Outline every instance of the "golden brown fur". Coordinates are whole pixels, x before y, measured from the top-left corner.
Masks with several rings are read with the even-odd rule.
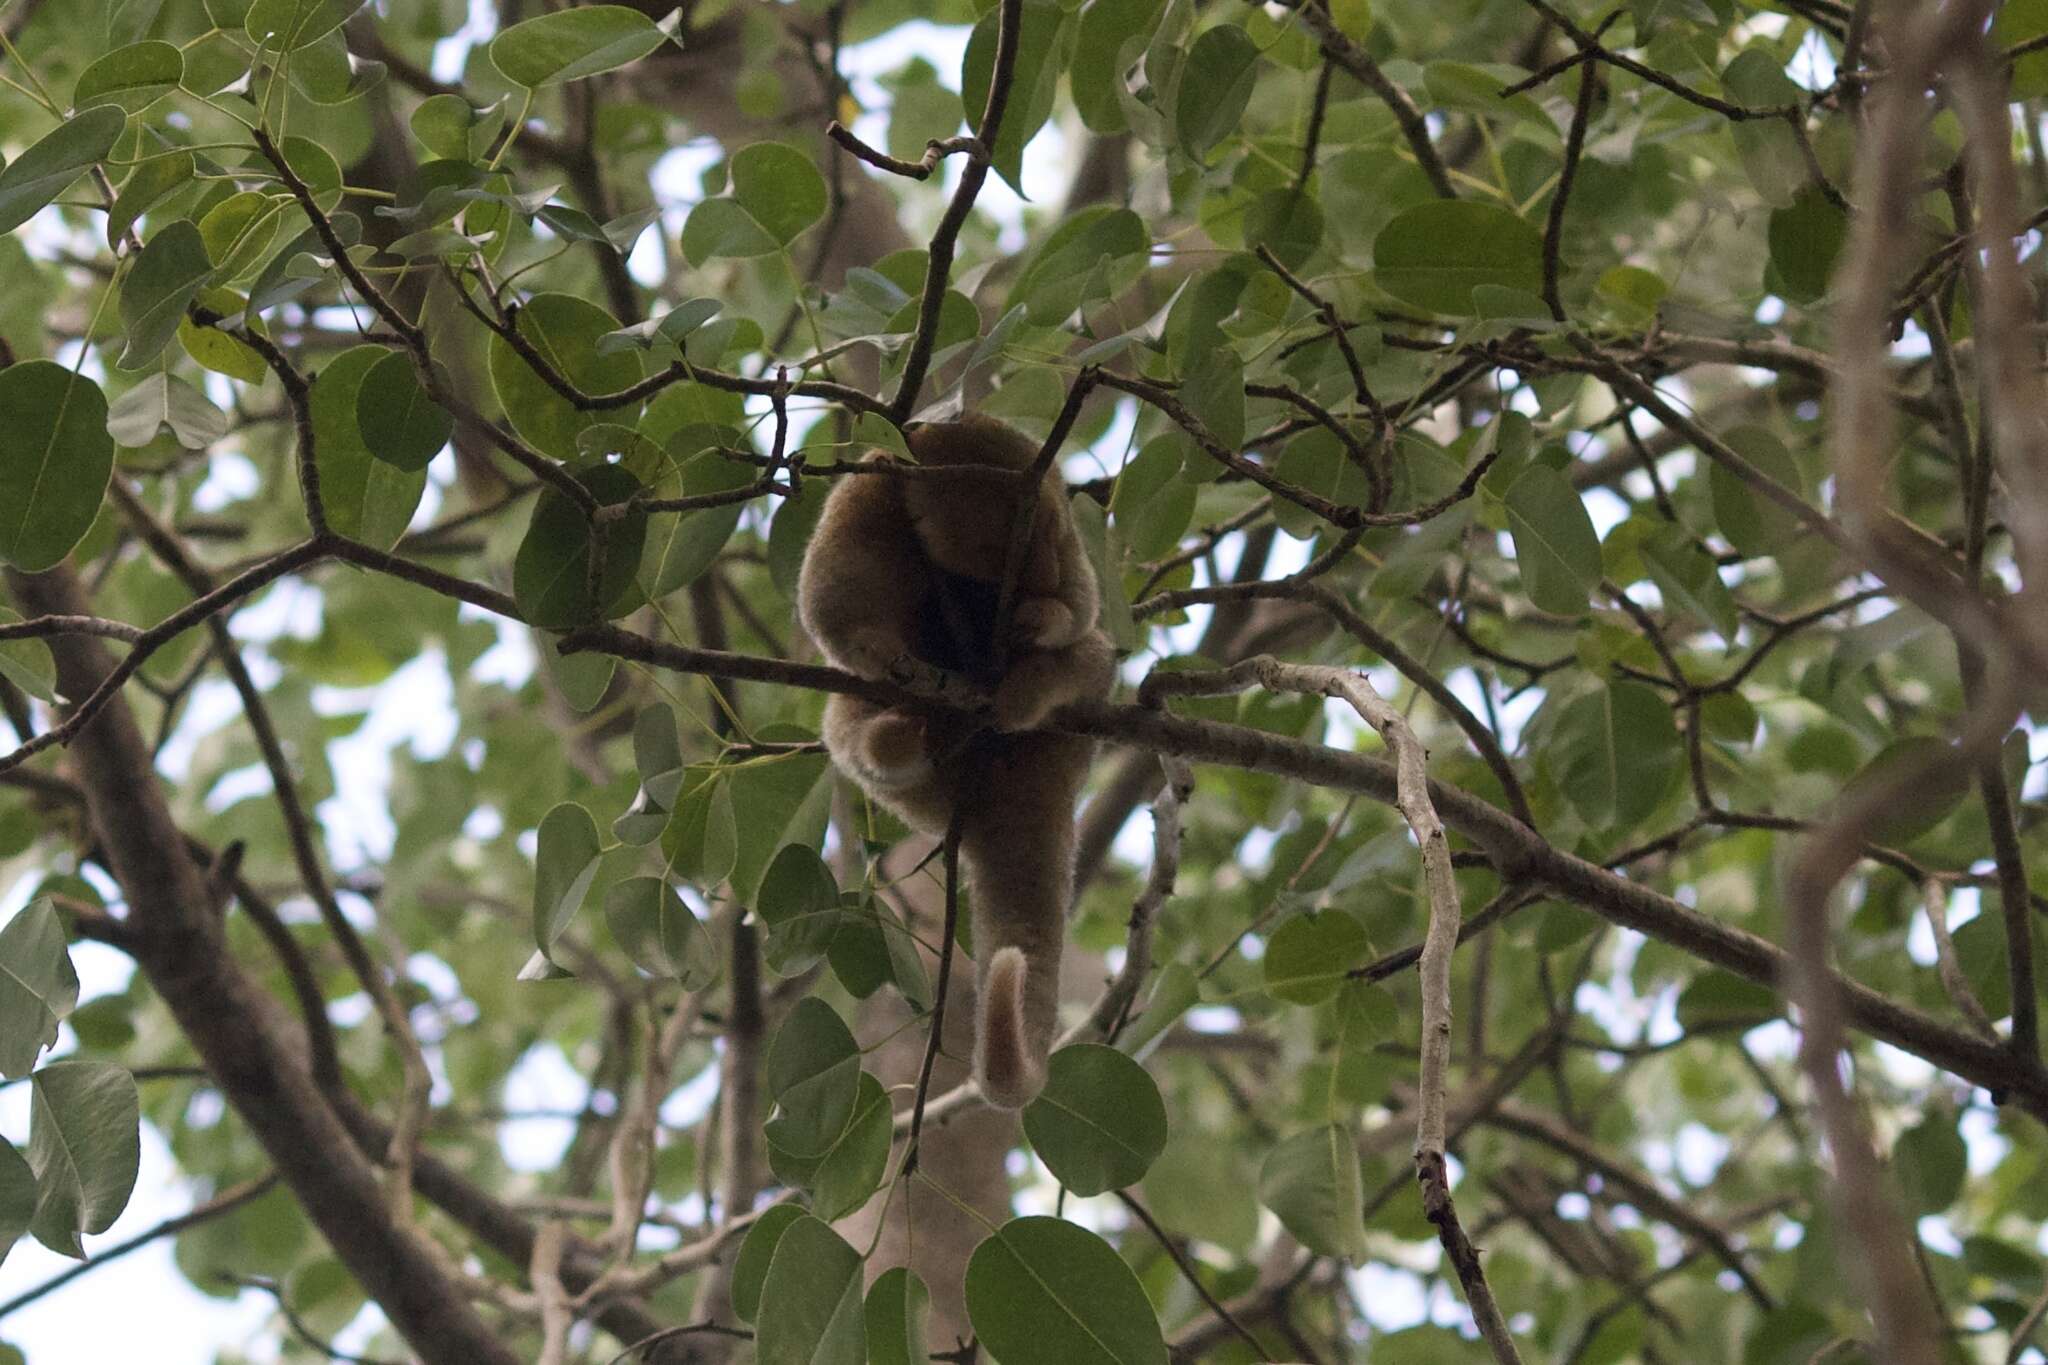
[[[975,1075],[992,1104],[1020,1108],[1039,1092],[1056,1026],[1058,970],[1072,880],[1074,811],[1093,754],[1090,741],[1031,731],[1061,704],[1106,696],[1115,677],[1111,643],[1097,627],[1098,589],[1056,475],[1044,480],[1013,614],[1007,661],[998,673],[992,633],[1016,504],[1011,481],[969,476],[937,477],[843,476],[828,499],[802,565],[798,598],[803,625],[831,663],[871,679],[889,678],[907,658],[974,677],[992,689],[994,732],[972,737],[966,723],[934,708],[887,708],[841,694],[827,702],[823,737],[836,762],[873,797],[921,832],[941,835],[961,802],[961,855],[971,892],[979,997]],[[913,431],[909,445],[921,465],[990,465],[1025,470],[1038,452],[1032,441],[991,418],[972,417]]]

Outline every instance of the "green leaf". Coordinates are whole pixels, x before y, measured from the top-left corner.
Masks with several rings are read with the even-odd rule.
[[[1661,801],[1682,758],[1681,743],[1668,702],[1647,684],[1621,680],[1580,695],[1564,708],[1552,737],[1553,770],[1564,793],[1588,824],[1598,829],[1633,826],[1647,816]]]
[[[791,976],[816,964],[828,950],[840,920],[839,894],[835,879],[814,850],[804,844],[792,843],[778,851],[762,878],[755,908],[764,924],[763,960],[778,975]]]
[[[1599,540],[1582,500],[1565,476],[1546,464],[1533,464],[1510,486],[1504,501],[1524,590],[1536,607],[1557,616],[1577,616],[1585,613],[1591,592],[1601,579],[1602,565]]]
[[[1151,1213],[1168,1229],[1242,1254],[1253,1246],[1258,1236],[1259,1212],[1253,1193],[1255,1186],[1245,1153],[1232,1141],[1214,1133],[1193,1132],[1184,1125],[1172,1137],[1144,1179],[1144,1190]]]
[[[888,958],[890,979],[899,993],[914,1011],[928,1011],[933,1003],[933,987],[926,970],[925,960],[915,937],[894,911],[879,902],[868,901],[876,917]]]
[[[189,382],[163,371],[152,372],[114,402],[108,410],[106,429],[122,447],[142,448],[167,429],[185,449],[202,450],[221,439],[231,429],[232,419]]]
[[[1714,560],[1697,546],[1679,527],[1664,523],[1638,547],[1644,565],[1668,606],[1688,612],[1712,626],[1725,642],[1733,644],[1740,622],[1738,605],[1720,577]]]
[[[856,1096],[846,1125],[819,1157],[798,1157],[769,1141],[770,1165],[778,1180],[810,1190],[812,1212],[819,1218],[832,1222],[856,1212],[873,1196],[885,1176],[893,1140],[893,1114],[887,1093],[873,1075],[860,1071]]]
[[[130,113],[139,112],[178,87],[185,71],[182,51],[168,42],[150,40],[118,48],[98,58],[81,73],[74,88],[73,105],[77,111],[109,104]]]
[[[1349,912],[1333,909],[1295,916],[1282,923],[1270,937],[1262,963],[1265,990],[1277,998],[1296,1004],[1313,1005],[1334,997],[1351,969],[1364,963],[1371,949],[1365,928]]]
[[[2010,0],[1998,7],[1990,27],[1990,40],[1997,48],[2006,49],[2048,33],[2048,0]],[[2037,49],[2020,56],[2011,67],[2009,98],[2015,100],[2034,99],[2048,93],[2048,53]]]
[[[1049,234],[1017,276],[1003,311],[1022,305],[1031,321],[1044,325],[1058,325],[1087,302],[1108,296],[1112,290],[1110,268],[1120,262],[1139,267],[1150,251],[1151,237],[1142,219],[1129,210],[1103,204],[1072,214]]]
[[[1750,558],[1777,553],[1801,534],[1801,524],[1793,513],[1751,488],[1741,477],[1716,461],[1709,469],[1710,492],[1717,528],[1739,552]],[[1758,470],[1795,493],[1803,491],[1805,482],[1797,462],[1781,440],[1765,427],[1745,426],[1726,431],[1722,440]]]
[[[54,1252],[83,1260],[81,1235],[106,1232],[124,1208],[133,1189],[139,1165],[139,1102],[134,1080],[126,1070],[109,1062],[62,1060],[33,1073],[28,1163],[35,1175],[40,1197],[31,1227],[37,1239]]]
[[[733,199],[713,198],[702,201],[693,208],[686,222],[680,241],[686,260],[693,266],[701,266],[708,260],[721,257],[745,259],[774,254],[780,247],[775,238]]]
[[[1130,126],[1119,95],[1125,77],[1118,60],[1126,43],[1149,34],[1158,23],[1164,0],[1091,0],[1082,11],[1069,81],[1076,107],[1084,124],[1093,132],[1109,135],[1125,131]]]
[[[1204,161],[1212,148],[1237,129],[1256,83],[1259,50],[1242,28],[1226,22],[1205,30],[1196,39],[1181,70],[1174,122],[1184,151],[1197,163]]]
[[[731,169],[734,201],[747,211],[778,246],[785,246],[823,216],[828,200],[827,185],[811,157],[786,144],[767,142],[746,146],[732,158]]]
[[[180,320],[177,336],[181,347],[203,368],[252,384],[260,384],[270,373],[259,352],[216,325],[200,325],[189,313]],[[197,305],[225,317],[233,317],[245,313],[246,299],[237,291],[221,288],[210,288],[202,291],[195,301]]]
[[[1010,95],[991,156],[991,166],[1013,187],[1018,189],[1023,149],[1049,118],[1071,43],[1064,9],[1054,0],[1024,0]],[[970,133],[978,131],[991,83],[997,42],[998,7],[991,6],[982,14],[971,33],[963,58],[960,86],[965,122]]]
[[[1331,17],[1339,31],[1357,42],[1363,42],[1372,27],[1373,15],[1370,0],[1331,0],[1330,9]]]
[[[1182,399],[1222,445],[1235,449],[1243,443],[1246,431],[1244,364],[1236,352],[1226,346],[1218,346],[1199,357],[1189,369],[1184,381]]]
[[[533,928],[536,946],[546,956],[584,903],[599,867],[602,851],[598,831],[589,811],[580,804],[565,802],[554,806],[541,821],[537,834],[533,912]]]
[[[790,1226],[808,1216],[798,1204],[781,1202],[764,1209],[744,1238],[734,1262],[731,1285],[731,1300],[735,1315],[740,1321],[752,1324],[757,1319],[763,1285],[769,1272],[777,1245]]]
[[[614,820],[613,833],[623,842],[639,846],[656,841],[667,823],[681,787],[684,766],[673,711],[663,702],[644,707],[634,723],[633,746],[640,785],[632,807]]]
[[[611,616],[632,590],[646,536],[648,516],[637,508],[595,527],[581,508],[551,487],[540,494],[513,565],[513,596],[530,625],[561,630]],[[619,465],[593,461],[565,467],[568,474],[590,491],[601,507],[627,503],[643,490],[640,482]],[[599,558],[594,584],[591,569],[593,556]]]
[[[1003,1365],[1164,1365],[1169,1357],[1154,1309],[1128,1264],[1099,1235],[1051,1216],[1015,1218],[984,1240],[969,1259],[965,1282],[966,1307],[978,1341]]]
[[[866,1354],[862,1296],[862,1259],[859,1253],[819,1218],[807,1216],[793,1221],[778,1239],[759,1299],[755,1361],[760,1365],[864,1365]]]
[[[925,1365],[929,1357],[927,1330],[930,1307],[929,1290],[916,1272],[898,1265],[882,1273],[868,1290],[864,1313],[869,1365]]]
[[[210,208],[199,221],[200,236],[217,278],[223,281],[234,280],[252,268],[275,237],[282,211],[291,202],[282,197],[251,191],[234,194]]]
[[[596,395],[621,390],[642,378],[642,363],[634,351],[606,355],[598,349],[598,340],[617,328],[617,323],[603,308],[566,293],[540,293],[516,314],[516,333],[572,385],[585,394]],[[488,345],[488,366],[495,391],[516,433],[545,453],[563,461],[575,458],[577,435],[599,421],[632,422],[633,409],[621,408],[603,412],[580,410],[549,386],[504,339],[493,334]]]
[[[1802,189],[1789,206],[1772,211],[1767,232],[1772,267],[1787,299],[1809,304],[1827,294],[1836,261],[1848,236],[1848,216],[1815,188]]]
[[[828,490],[819,487],[820,480],[807,480],[796,497],[785,497],[777,504],[769,536],[767,555],[771,580],[785,599],[795,603],[802,561],[813,531],[821,518]]]
[[[103,105],[82,112],[65,121],[0,170],[0,235],[11,233],[66,190],[93,165],[105,159],[126,126],[126,114],[118,107]]]
[[[1670,289],[1661,277],[1651,271],[1630,265],[1617,265],[1604,272],[1595,284],[1595,295],[1624,324],[1633,327],[1645,327],[1652,321]]]
[[[661,845],[670,873],[707,890],[724,880],[732,871],[737,849],[736,822],[729,783],[721,769],[699,765],[686,770],[671,817],[662,832]]]
[[[1359,1259],[1364,1248],[1363,1199],[1357,1153],[1350,1132],[1343,1125],[1332,1123],[1288,1137],[1268,1154],[1259,1176],[1259,1199],[1280,1218],[1283,1225],[1310,1250],[1349,1261]]]
[[[405,473],[423,471],[453,435],[454,418],[427,394],[410,354],[391,349],[362,375],[357,392],[356,422],[363,445],[370,455]]]
[[[153,156],[139,164],[122,184],[115,201],[108,214],[105,236],[110,247],[116,247],[141,216],[171,193],[191,181],[197,164],[190,152],[178,151],[173,153]],[[5,181],[4,173],[0,173],[0,181]]]
[[[332,530],[388,551],[405,532],[421,500],[428,478],[425,468],[407,471],[371,455],[358,426],[358,395],[367,372],[395,353],[379,345],[361,345],[346,350],[323,367],[313,383],[309,403],[314,433],[314,454],[322,500]]]
[[[152,362],[175,335],[187,307],[212,277],[215,269],[199,227],[184,218],[160,226],[145,244],[125,278],[120,296],[120,313],[127,342],[118,364],[123,369],[139,369]]]
[[[1899,1137],[1892,1151],[1892,1164],[1896,1168],[1908,1208],[1917,1215],[1937,1214],[1951,1206],[1961,1194],[1968,1172],[1967,1149],[1954,1113],[1937,1107]]]
[[[1317,424],[1289,441],[1275,463],[1274,476],[1289,484],[1342,506],[1365,507],[1369,492],[1369,480],[1334,434]],[[1300,539],[1311,540],[1329,527],[1320,516],[1286,499],[1275,498],[1273,517],[1282,530]],[[1431,569],[1441,562],[1441,555],[1430,556]]]
[[[1679,1026],[1689,1032],[1703,1028],[1716,1028],[1735,1023],[1746,1025],[1761,1024],[1782,1017],[1783,1006],[1778,993],[1768,986],[1720,969],[1709,969],[1696,975],[1680,993],[1676,1006],[1676,1016]]]
[[[114,442],[107,429],[108,408],[100,388],[91,380],[53,362],[37,360],[15,364],[0,371],[0,412],[8,415],[0,427],[0,559],[24,571],[39,572],[60,563],[93,523],[107,488],[113,465]]]
[[[654,977],[678,981],[684,990],[700,990],[716,979],[721,965],[706,927],[663,877],[636,877],[619,882],[607,891],[603,910],[612,935],[636,965]]]
[[[415,109],[409,121],[410,129],[422,145],[436,158],[469,163],[483,157],[507,119],[506,102],[502,99],[480,109],[461,94],[444,93],[430,96]]]
[[[362,7],[364,0],[254,0],[247,13],[244,28],[250,38],[270,52],[290,51],[308,47],[337,29]]]
[[[11,1248],[31,1226],[38,1201],[38,1192],[35,1172],[11,1142],[0,1138],[0,1262],[4,1260]]]
[[[587,77],[620,68],[655,51],[675,33],[679,12],[658,25],[637,10],[618,5],[589,5],[542,14],[514,25],[493,39],[488,50],[492,62],[507,79],[531,89]]]
[[[748,760],[731,768],[732,805],[738,823],[737,854],[732,872],[733,893],[759,909],[767,897],[765,878],[772,863],[789,845],[800,845],[814,852],[822,848],[830,799],[829,760],[821,753],[790,753]],[[817,736],[797,726],[766,726],[756,735],[770,741],[806,742]],[[803,942],[805,935],[798,931],[796,939]]]
[[[79,983],[68,954],[65,928],[51,900],[38,897],[0,927],[0,1075],[15,1080],[29,1073],[41,1051],[55,1042],[60,1022],[77,1006]]]
[[[1246,207],[1243,227],[1246,247],[1254,249],[1262,245],[1270,249],[1281,262],[1293,269],[1304,265],[1323,240],[1324,219],[1320,201],[1299,189],[1290,187],[1267,191]]]
[[[769,1141],[795,1156],[822,1156],[846,1128],[860,1084],[860,1046],[835,1008],[813,995],[800,1000],[774,1037],[762,1079],[776,1113],[763,1125]]]
[[[307,186],[317,206],[330,214],[340,202],[343,194],[343,177],[339,162],[328,148],[308,138],[293,135],[285,137],[280,144],[280,150],[287,163]]]
[[[650,518],[648,536],[637,581],[649,601],[657,601],[693,581],[707,569],[731,537],[746,510],[744,504],[736,503],[683,513],[659,513]],[[733,490],[754,482],[756,471],[749,466],[723,457],[714,450],[703,450],[678,463],[671,460],[650,493],[656,497],[696,496]],[[688,443],[685,434],[705,428],[687,428],[668,443],[671,451]]]
[[[1156,1084],[1143,1067],[1114,1047],[1084,1043],[1061,1048],[1050,1056],[1046,1089],[1024,1110],[1023,1125],[1034,1149],[1059,1181],[1074,1195],[1089,1196],[1129,1186],[1141,1179],[1164,1148],[1168,1131],[1166,1111]]]
[[[1099,624],[1119,651],[1137,648],[1138,634],[1132,615],[1130,600],[1123,583],[1123,567],[1127,557],[1120,532],[1110,524],[1101,505],[1083,494],[1075,493],[1069,504],[1080,540],[1096,573],[1101,602]]]
[[[1108,508],[1135,556],[1141,562],[1161,558],[1173,550],[1191,522],[1197,497],[1194,483],[1181,477],[1182,440],[1174,432],[1150,439],[1118,475]]]
[[[1478,202],[1433,200],[1399,212],[1377,235],[1373,244],[1374,278],[1380,287],[1398,299],[1437,314],[1469,315],[1475,312],[1472,290],[1482,284],[1539,294],[1542,287],[1542,235],[1536,227],[1506,209]]]
[[[1788,206],[1807,183],[1808,173],[1797,135],[1782,119],[1745,119],[1727,124],[1743,169],[1760,196],[1773,207]],[[1798,104],[1805,93],[1786,75],[1784,60],[1759,45],[1739,53],[1723,72],[1723,84],[1729,97],[1751,107],[1767,108]]]
[[[56,699],[57,678],[54,658],[46,641],[35,637],[0,642],[0,676],[38,700],[53,703]],[[20,614],[0,605],[0,625],[16,624],[23,620]]]
[[[1855,801],[1866,789],[1891,782],[1907,770],[1922,774],[1869,823],[1865,832],[1872,842],[1890,845],[1905,845],[1936,827],[1962,804],[1972,787],[1966,765],[1954,763],[1954,746],[1944,739],[1928,736],[1910,736],[1889,744],[1849,781],[1842,794],[1844,801]]]

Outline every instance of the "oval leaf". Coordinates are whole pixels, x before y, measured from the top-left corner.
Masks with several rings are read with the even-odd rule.
[[[428,396],[410,355],[391,349],[363,374],[357,390],[356,419],[364,447],[374,457],[406,473],[422,471],[446,445],[455,428],[452,416]]]
[[[642,363],[632,350],[603,355],[598,349],[599,339],[617,329],[617,323],[603,308],[568,294],[546,293],[535,296],[518,313],[514,324],[518,336],[582,393],[594,395],[617,391],[642,378]],[[546,382],[504,338],[493,335],[488,344],[488,365],[493,387],[516,433],[545,453],[566,461],[578,455],[576,437],[598,421],[631,422],[632,410],[623,408],[604,412],[579,410]]]
[[[254,0],[247,13],[244,26],[249,37],[272,52],[287,51],[310,46],[337,29],[363,5],[364,0]]]
[[[1163,1149],[1168,1135],[1167,1113],[1155,1082],[1141,1065],[1113,1047],[1085,1042],[1062,1048],[1050,1056],[1046,1088],[1023,1112],[1023,1125],[1034,1149],[1059,1181],[1076,1195],[1089,1196],[1130,1186],[1142,1178]]]
[[[29,1072],[40,1052],[56,1040],[59,1024],[78,1004],[79,983],[68,954],[65,929],[51,900],[40,898],[29,903],[0,928],[0,1075],[15,1080]]]
[[[750,145],[734,155],[731,168],[734,200],[747,211],[777,245],[784,246],[823,216],[828,202],[827,185],[811,157],[787,145],[769,142]]]
[[[1543,239],[1537,228],[1508,210],[1476,202],[1435,200],[1402,211],[1379,232],[1374,241],[1374,279],[1389,295],[1434,313],[1465,316],[1476,312],[1472,292],[1478,286],[1502,287],[1537,294],[1543,285]]]
[[[791,1225],[808,1215],[795,1203],[780,1203],[765,1209],[747,1233],[734,1260],[730,1296],[735,1315],[740,1321],[751,1323],[756,1320],[762,1290],[778,1243]]]
[[[1599,540],[1581,498],[1564,475],[1547,465],[1535,464],[1525,471],[1506,492],[1506,511],[1525,592],[1537,607],[1554,615],[1575,616],[1585,612],[1592,589],[1600,580],[1602,565]]]
[[[699,990],[716,979],[719,967],[716,951],[705,926],[666,880],[658,877],[636,877],[621,882],[607,890],[604,903],[605,920],[614,937],[636,965],[653,976],[676,980],[687,990]]]
[[[491,61],[510,81],[531,88],[582,78],[619,68],[658,49],[673,29],[658,25],[637,10],[617,5],[591,5],[540,15],[514,25],[497,36],[488,47]]]
[[[343,352],[320,371],[312,387],[309,403],[314,435],[314,459],[329,525],[335,532],[388,551],[406,531],[424,492],[428,476],[424,467],[409,471],[373,456],[364,443],[358,420],[357,398],[366,373],[394,352],[384,347],[364,344]]]
[[[769,1142],[798,1157],[822,1157],[846,1129],[859,1090],[860,1054],[857,1042],[835,1009],[813,995],[800,1001],[770,1045],[763,1079],[767,1094],[777,1112],[767,1120],[764,1129]]]
[[[170,43],[152,40],[128,45],[99,57],[80,74],[74,90],[73,105],[79,111],[108,104],[131,113],[140,111],[177,88],[183,78],[184,60],[180,49]]]
[[[1681,756],[1680,742],[1669,704],[1648,685],[1624,680],[1577,697],[1563,711],[1553,736],[1557,781],[1587,824],[1603,829],[1616,823],[1630,827],[1649,814],[1664,796]]]
[[[0,372],[0,461],[0,559],[24,571],[39,572],[60,563],[91,525],[105,494],[113,466],[114,442],[107,429],[108,409],[103,393],[93,381],[51,361],[17,363]]]
[[[57,1253],[83,1259],[81,1235],[105,1232],[119,1215],[133,1190],[139,1164],[139,1103],[135,1082],[124,1068],[105,1062],[65,1061],[50,1064],[33,1074],[28,1162],[36,1177],[40,1198],[31,1228],[39,1241]]]
[[[536,945],[546,955],[582,905],[597,872],[602,851],[596,824],[584,806],[566,801],[553,807],[541,821],[537,836],[533,922]]]
[[[835,879],[814,850],[805,844],[792,843],[779,850],[763,875],[755,907],[765,926],[763,957],[770,969],[781,975],[792,975],[813,966],[827,951],[840,923],[840,898]]]
[[[779,1180],[810,1190],[812,1213],[828,1222],[846,1217],[865,1205],[884,1181],[893,1140],[893,1116],[887,1092],[871,1074],[859,1072],[857,1092],[849,1122],[820,1158],[796,1157],[771,1142],[768,1149],[771,1167]]]
[[[1285,1227],[1310,1250],[1348,1260],[1356,1259],[1362,1252],[1364,1240],[1363,1199],[1357,1153],[1347,1128],[1333,1123],[1290,1137],[1269,1153],[1259,1177],[1260,1200],[1278,1216]]]
[[[1165,1365],[1168,1354],[1153,1307],[1131,1269],[1106,1241],[1088,1230],[1054,1217],[1029,1217],[1013,1219],[979,1245],[968,1263],[965,1285],[966,1310],[979,1342],[1003,1365]]]
[[[916,1272],[901,1266],[889,1269],[876,1279],[868,1293],[864,1310],[869,1365],[925,1365],[928,1359],[927,1328],[930,1305],[929,1290]]]
[[[530,625],[562,630],[603,618],[627,596],[639,567],[647,528],[647,515],[635,508],[597,528],[567,496],[550,489],[540,495],[513,564],[513,595]],[[629,502],[643,486],[621,466],[593,461],[567,467],[567,472],[591,492],[601,506]],[[592,574],[592,556],[598,556],[597,572]]]
[[[118,363],[122,369],[139,369],[153,361],[175,334],[188,306],[210,279],[215,270],[199,226],[186,219],[179,219],[157,229],[143,247],[122,286],[119,310],[128,342]]]
[[[0,236],[11,232],[60,195],[83,173],[109,154],[126,125],[126,115],[119,107],[104,105],[84,111],[62,123],[0,171]]]
[[[860,1253],[817,1217],[806,1216],[793,1221],[778,1240],[759,1299],[756,1355],[757,1365],[864,1365],[866,1358]]]
[[[1265,989],[1277,998],[1296,1004],[1313,1005],[1334,997],[1351,969],[1363,963],[1369,952],[1369,938],[1362,924],[1346,911],[1330,910],[1300,915],[1286,920],[1272,933],[1262,964]]]

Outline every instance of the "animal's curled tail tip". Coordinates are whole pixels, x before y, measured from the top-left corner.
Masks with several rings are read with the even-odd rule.
[[[1025,1036],[1024,992],[1029,963],[1020,947],[1008,946],[996,951],[989,964],[979,1005],[977,1081],[982,1094],[992,1105],[1004,1109],[1020,1109],[1031,1102],[1045,1086],[1046,1073],[1045,1057],[1035,1055]]]

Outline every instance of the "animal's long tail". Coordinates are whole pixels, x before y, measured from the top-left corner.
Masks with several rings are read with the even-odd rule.
[[[986,1099],[998,1108],[1015,1109],[1030,1103],[1045,1085],[1048,1054],[1055,1038],[1066,909],[1071,892],[1073,848],[1072,806],[1037,811],[1021,801],[1010,806],[1015,819],[972,823],[963,831],[962,855],[972,902],[978,992],[975,1077]]]
[[[1015,1110],[1029,1104],[1045,1086],[1050,1037],[1035,1037],[1029,1023],[1029,1000],[1032,970],[1022,950],[1014,946],[998,949],[982,977],[975,1076],[982,1092],[993,1106]]]

